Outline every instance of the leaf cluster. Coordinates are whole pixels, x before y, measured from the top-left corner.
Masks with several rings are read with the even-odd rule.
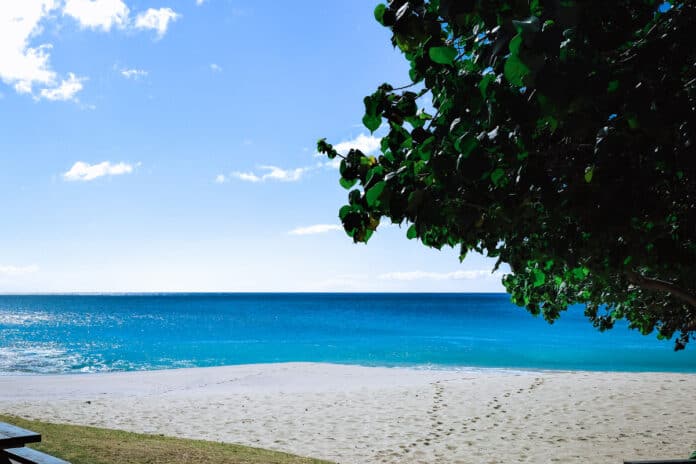
[[[430,247],[458,247],[462,259],[473,249],[509,265],[512,271],[502,281],[515,303],[553,323],[570,304],[584,304],[589,320],[601,330],[611,328],[617,319],[626,318],[631,326],[645,334],[656,330],[659,338],[670,338],[678,332],[675,348],[682,349],[696,330],[696,53],[691,34],[696,20],[696,5],[690,2],[667,4],[652,0],[392,0],[375,8],[375,20],[392,31],[392,42],[410,63],[409,85],[397,89],[385,83],[365,99],[364,125],[373,132],[386,124],[378,158],[352,149],[340,163],[341,184],[351,192],[339,215],[346,231],[357,242],[367,242],[384,218],[398,224],[409,223],[406,235]],[[317,148],[331,158],[341,155],[323,139]]]

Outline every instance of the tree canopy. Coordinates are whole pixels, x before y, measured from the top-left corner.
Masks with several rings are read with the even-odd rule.
[[[379,157],[369,156],[355,149],[341,155],[323,138],[317,148],[331,158],[340,157],[340,184],[351,192],[338,214],[348,235],[356,242],[367,242],[382,220],[408,225],[406,236],[438,249],[446,245],[460,249],[460,260],[472,249],[511,266],[502,281],[513,302],[553,323],[569,305],[582,304],[590,321],[601,330],[610,329],[618,319],[626,318],[630,326],[646,335],[656,330],[658,338],[675,338],[675,349],[682,349],[696,332],[696,49],[693,45],[696,5],[690,1],[618,0],[391,0],[374,8],[375,20],[392,31],[392,43],[410,63],[409,82],[400,88],[385,83],[365,99],[364,124],[370,131],[385,130]]]

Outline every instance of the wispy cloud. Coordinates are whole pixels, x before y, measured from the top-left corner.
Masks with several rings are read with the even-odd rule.
[[[266,172],[244,171],[236,171],[229,174],[229,176],[219,174],[215,179],[215,183],[223,183],[232,178],[248,182],[257,183],[267,181],[295,182],[300,180],[309,172],[327,166],[337,167],[340,159],[327,162],[315,162],[315,166],[309,166],[291,169],[285,169],[271,165],[259,166],[257,169]],[[347,154],[351,148],[357,148],[367,154],[372,154],[379,148],[381,139],[370,135],[360,134],[354,139],[341,142],[333,147],[342,154]],[[244,145],[252,145],[252,140],[244,140]],[[323,155],[315,154],[315,157]]]
[[[160,9],[149,8],[144,12],[137,15],[135,19],[135,29],[147,29],[156,30],[159,38],[162,38],[166,33],[170,23],[175,21],[182,16],[170,8],[158,8]]]
[[[289,235],[313,235],[336,231],[344,230],[341,226],[333,224],[318,224],[304,227],[299,227],[289,231]]]
[[[108,32],[114,26],[122,28],[126,26],[128,22],[129,9],[125,3],[121,0],[66,0],[63,10],[63,14],[70,16],[77,20],[81,27],[85,28],[100,29]]]
[[[261,182],[269,180],[285,182],[292,182],[299,181],[310,168],[305,168],[285,169],[274,166],[260,166],[259,169],[267,172],[258,174],[253,172],[235,172],[231,173],[231,176],[243,181],[252,182]]]
[[[113,163],[106,161],[100,163],[94,164],[78,161],[66,172],[62,175],[65,181],[90,181],[105,176],[110,176],[127,174],[132,173],[135,167],[139,166],[140,162],[134,165],[122,162],[118,163]]]
[[[342,155],[346,155],[351,149],[357,149],[361,151],[365,154],[372,154],[380,148],[381,138],[372,135],[360,134],[353,139],[340,142],[334,145],[334,149]],[[325,162],[325,166],[338,168],[339,167],[341,159],[339,158]],[[319,157],[323,157],[324,155],[320,153],[316,153],[315,156]]]
[[[83,82],[88,79],[84,77],[78,77],[73,73],[68,73],[68,78],[62,81],[57,87],[51,88],[45,88],[41,90],[38,98],[44,98],[53,101],[63,101],[76,100],[76,94],[83,89]]]
[[[206,0],[195,0],[195,2],[197,6],[201,6]]]
[[[252,172],[233,172],[230,176],[237,178],[237,179],[249,182],[259,182],[263,179],[259,176],[258,176]]]
[[[378,276],[378,278],[383,280],[406,281],[429,280],[439,281],[448,280],[474,280],[484,278],[499,278],[503,275],[500,272],[492,273],[491,270],[462,270],[445,273],[419,271],[397,272],[386,273]]]
[[[124,68],[120,70],[120,74],[127,79],[132,79],[136,80],[142,77],[146,77],[148,75],[148,71],[139,69],[134,69]]]
[[[219,65],[215,63],[211,63],[209,66],[212,72],[222,72],[222,67]]]
[[[35,265],[23,266],[4,265],[0,265],[0,275],[9,276],[20,276],[35,273],[39,271],[39,267]]]

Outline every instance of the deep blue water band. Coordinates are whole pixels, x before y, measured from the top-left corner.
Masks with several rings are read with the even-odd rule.
[[[584,318],[581,307],[571,308],[553,326],[510,303],[507,294],[350,294],[162,294],[128,295],[0,295],[0,373],[61,373],[151,369],[292,361],[310,361],[389,366],[478,367],[584,370],[696,372],[696,344],[675,354],[672,341],[657,341],[654,335],[643,336],[621,324],[607,333],[600,333]]]

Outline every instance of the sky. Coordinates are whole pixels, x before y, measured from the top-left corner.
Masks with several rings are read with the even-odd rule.
[[[232,0],[2,0],[0,8],[0,293],[57,292],[354,291],[501,292],[500,274],[492,275],[493,261],[473,254],[460,264],[457,249],[433,250],[405,237],[407,226],[383,223],[368,244],[356,245],[341,229],[337,211],[348,199],[335,166],[316,154],[316,140],[325,137],[342,151],[354,146],[370,153],[378,149],[379,135],[362,128],[363,98],[384,81],[397,85],[409,82],[407,63],[390,44],[390,33],[373,19],[374,0],[304,0],[297,2],[260,2]]]

